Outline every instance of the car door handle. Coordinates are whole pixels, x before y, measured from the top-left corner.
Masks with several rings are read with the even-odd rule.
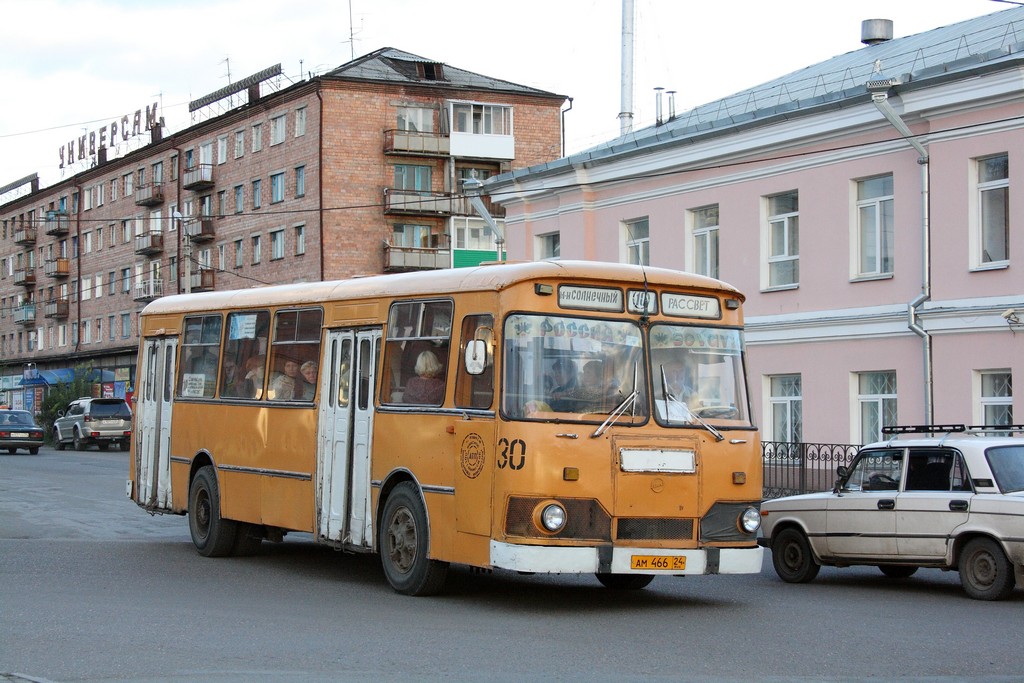
[[[880,510],[893,510],[895,507],[895,499],[880,499],[877,504],[877,508]]]
[[[950,511],[967,511],[969,507],[968,501],[962,500],[951,500],[948,507]]]

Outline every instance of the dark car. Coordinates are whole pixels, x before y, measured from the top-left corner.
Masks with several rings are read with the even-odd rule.
[[[18,410],[1,410],[0,415],[0,449],[4,449],[11,454],[15,453],[19,448],[28,450],[30,454],[37,454],[43,443],[43,429],[37,425],[32,414],[28,411]]]

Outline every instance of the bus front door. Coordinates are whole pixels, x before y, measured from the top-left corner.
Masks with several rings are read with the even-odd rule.
[[[318,519],[318,537],[329,542],[372,547],[372,519],[370,513],[370,461],[373,413],[373,391],[381,334],[380,329],[367,330],[337,330],[328,332],[325,360],[327,371],[321,374],[321,396],[318,426],[317,489]]]
[[[171,510],[170,444],[173,385],[176,355],[177,337],[146,338],[144,345],[144,366],[141,370],[145,384],[138,396],[136,422],[137,469],[136,474],[136,502],[149,510]]]

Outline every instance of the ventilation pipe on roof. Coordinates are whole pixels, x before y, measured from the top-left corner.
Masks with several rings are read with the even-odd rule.
[[[663,122],[662,107],[662,94],[665,88],[661,87],[655,87],[656,101],[656,125],[660,126]]]
[[[862,21],[861,38],[861,42],[866,45],[873,45],[889,41],[893,39],[893,21],[886,19],[869,19]]]
[[[620,134],[624,135],[631,132],[633,124],[632,99],[633,93],[633,0],[623,0],[622,7],[622,29],[620,110],[618,117],[620,121]]]
[[[908,328],[922,339],[924,386],[924,419],[926,424],[933,424],[933,395],[934,391],[931,336],[920,323],[919,308],[930,299],[931,291],[930,264],[929,185],[929,156],[927,150],[916,138],[888,100],[890,89],[900,84],[899,78],[886,78],[882,73],[880,62],[876,62],[874,72],[866,84],[866,88],[871,95],[872,102],[884,117],[919,154],[918,163],[921,170],[921,217],[922,279],[921,294],[908,304]]]
[[[668,97],[668,121],[672,121],[675,117],[676,114],[675,109],[675,99],[676,91],[667,91]]]

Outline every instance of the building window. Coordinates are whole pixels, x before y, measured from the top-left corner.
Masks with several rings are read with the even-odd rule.
[[[270,175],[271,185],[271,204],[283,201],[284,193],[284,180],[285,174],[282,172],[277,173]]]
[[[550,233],[552,234],[543,235],[536,237],[535,249],[537,260],[560,259],[560,233]]]
[[[95,336],[95,340],[97,343],[102,342],[103,338],[102,327],[102,318],[97,318],[95,321],[95,329],[96,331]]]
[[[261,179],[252,180],[252,193],[253,209],[260,209],[262,204],[261,193]]]
[[[217,251],[218,269],[223,272],[226,268],[226,244],[218,244],[217,247]]]
[[[244,131],[236,131],[234,135],[234,158],[241,158],[244,154],[245,143],[244,138]]]
[[[690,214],[692,225],[694,269],[696,273],[717,279],[719,275],[719,206],[716,204],[692,210]]]
[[[887,371],[885,372],[866,372],[857,374],[859,414],[859,437],[862,445],[882,440],[881,427],[897,425],[897,381],[895,372]]]
[[[236,239],[234,243],[235,268],[241,268],[243,265],[243,241],[240,239]]]
[[[507,106],[461,103],[452,104],[454,132],[461,133],[497,135],[512,135],[512,108]]]
[[[802,441],[802,389],[801,374],[773,376],[769,378],[769,397],[770,422],[772,431],[769,440],[773,441],[791,443],[798,443]]]
[[[131,289],[131,273],[130,268],[121,268],[121,285],[122,293],[129,293]]]
[[[398,164],[394,166],[394,177],[395,189],[408,191],[429,192],[431,187],[432,170],[430,166]]]
[[[455,223],[454,227],[455,233],[456,248],[461,249],[496,252],[497,248],[494,234],[482,220],[466,217],[460,217]]]
[[[433,132],[434,128],[434,123],[433,110],[428,108],[420,107],[411,107],[399,106],[397,109],[397,129],[402,131],[415,132]]]
[[[397,224],[393,226],[392,241],[392,245],[396,247],[409,248],[429,248],[432,246],[431,239],[431,230],[430,226],[409,224]]]
[[[625,222],[625,240],[626,262],[635,265],[650,265],[650,253],[649,222],[647,218]]]
[[[236,185],[234,188],[234,201],[235,213],[240,215],[244,210],[243,185]]]
[[[121,327],[121,338],[129,338],[131,329],[131,318],[129,313],[123,313],[120,315]]]
[[[155,184],[163,184],[163,162],[155,162],[152,166],[152,182]]]
[[[767,198],[768,209],[767,238],[767,288],[796,286],[799,282],[799,219],[798,192],[791,192]]]
[[[92,251],[92,232],[83,232],[83,254],[90,254]]]
[[[305,166],[300,166],[295,168],[295,194],[296,198],[303,197],[305,194]]]
[[[304,225],[300,225],[294,227],[295,241],[295,255],[304,255],[306,250],[305,238]]]
[[[1003,266],[1009,259],[1009,179],[1008,154],[1003,154],[978,160],[978,210],[980,265],[998,264]]]
[[[108,293],[112,295],[116,294],[117,290],[117,280],[115,271],[110,271],[108,274]]]
[[[271,127],[271,146],[273,146],[284,142],[285,136],[285,132],[286,116],[283,114],[270,119]]]
[[[224,217],[227,213],[227,207],[226,203],[227,199],[225,190],[220,190],[222,191],[218,191],[217,197],[218,207],[218,217]]]
[[[284,258],[284,229],[270,231],[271,247],[271,260],[278,260]]]
[[[102,298],[104,291],[103,273],[97,273],[94,279],[94,283],[95,298],[97,299]]]
[[[97,252],[103,249],[104,243],[104,231],[103,227],[97,227],[95,232],[96,236],[95,243],[95,248]],[[110,234],[113,234],[112,229]]]
[[[211,165],[213,162],[213,142],[207,142],[199,145],[199,165]]]
[[[83,277],[81,285],[81,300],[85,301],[90,299],[93,288],[92,279],[89,277]]]
[[[261,235],[254,235],[252,238],[252,264],[255,265],[261,262]]]
[[[887,175],[857,182],[857,246],[858,261],[855,271],[856,277],[866,277],[893,274],[894,238],[894,216],[893,175]]]
[[[252,152],[257,152],[262,150],[262,123],[257,123],[252,126]]]
[[[982,423],[986,425],[1013,425],[1012,388],[1012,373],[1008,370],[994,370],[992,371],[982,371],[978,373],[980,381],[980,415]]]
[[[307,108],[304,106],[299,108],[295,112],[295,130],[294,137],[300,137],[304,136],[306,132]]]
[[[217,164],[223,164],[227,161],[228,153],[228,137],[224,135],[217,138]]]

